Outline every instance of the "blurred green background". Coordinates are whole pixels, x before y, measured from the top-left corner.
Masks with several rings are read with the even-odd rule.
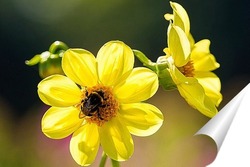
[[[117,39],[123,41],[132,48],[141,50],[154,61],[163,54],[163,49],[166,45],[166,31],[168,24],[164,19],[163,14],[172,12],[168,0],[101,0],[42,0],[38,1],[32,0],[0,0],[0,43],[1,55],[0,74],[1,79],[0,86],[0,166],[48,167],[61,166],[76,166],[68,152],[68,139],[59,141],[47,139],[40,131],[40,120],[46,108],[39,99],[36,92],[37,85],[40,80],[37,66],[29,67],[24,64],[25,60],[29,59],[35,55],[48,49],[51,43],[58,39],[73,47],[79,47],[84,48],[96,54],[100,47],[108,41]],[[250,2],[246,0],[237,1],[231,0],[201,0],[178,1],[187,11],[191,21],[191,31],[196,41],[206,38],[211,39],[211,51],[222,66],[214,72],[221,78],[224,98],[220,109],[250,81],[250,9]],[[171,92],[164,92],[160,89],[156,96],[149,101],[158,107],[165,113],[165,123],[158,133],[148,138],[135,138],[135,154],[128,162],[122,163],[122,166],[196,166],[200,166],[199,159],[202,154],[200,151],[205,149],[200,147],[206,145],[206,141],[192,143],[192,135],[206,123],[209,119],[190,107],[186,103],[179,95],[177,91]],[[135,65],[142,65],[137,61]]]

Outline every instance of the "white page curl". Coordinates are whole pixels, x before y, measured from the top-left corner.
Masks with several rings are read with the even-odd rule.
[[[213,163],[210,164],[209,167],[238,166],[244,167],[246,166],[250,167],[250,83],[239,93],[226,105],[221,109],[219,113],[215,116],[194,135],[204,134],[211,137],[215,142],[217,146],[218,153],[216,158]]]

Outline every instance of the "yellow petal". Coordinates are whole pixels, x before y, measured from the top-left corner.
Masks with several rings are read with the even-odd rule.
[[[70,142],[70,151],[73,158],[78,164],[82,166],[86,166],[90,165],[94,161],[98,151],[100,142],[99,137],[98,128],[96,124],[89,124],[87,123],[77,130],[73,135]]]
[[[179,92],[184,99],[186,100],[189,105],[198,110],[203,114],[209,117],[212,117],[218,112],[217,109],[212,101],[205,93],[205,91],[201,84],[200,84],[196,78],[190,77],[185,77],[175,66],[170,63],[169,62],[170,73],[173,80],[175,82]]]
[[[166,47],[166,48],[163,49],[163,51],[166,55],[166,57],[170,57],[171,55],[170,56],[171,52],[170,54],[170,49]]]
[[[190,44],[190,45],[192,49],[195,43],[195,41],[191,33],[189,33],[188,37]]]
[[[125,103],[138,102],[146,100],[154,95],[158,88],[158,78],[156,74],[147,68],[141,67],[137,67],[139,68],[134,68],[133,70],[127,79],[125,83],[114,88],[114,93],[119,100],[121,102]]]
[[[210,53],[210,49],[209,48],[211,43],[210,40],[206,39],[202,39],[204,40],[201,40],[196,43],[195,44],[195,45],[193,49],[196,53],[197,52]]]
[[[82,49],[70,49],[65,52],[63,57],[62,60],[62,67],[66,75],[79,85],[84,86],[90,87],[96,85],[98,80],[97,71],[97,65],[95,57],[89,51]]]
[[[134,146],[132,138],[127,128],[118,118],[119,117],[116,117],[107,122],[101,127],[99,129],[101,144],[104,151],[110,158],[119,161],[123,161],[129,159],[133,153],[134,149]]]
[[[51,76],[46,78],[41,81],[38,85],[38,94],[41,100],[46,104],[53,106],[62,107],[66,107],[74,105],[80,102],[82,93],[78,87],[73,81],[66,77],[61,75],[53,75]]]
[[[186,35],[182,29],[176,26],[172,26],[174,25],[170,26],[169,34],[168,43],[170,49],[171,55],[172,55],[176,66],[179,67],[184,66],[189,61],[190,49],[190,44],[188,39]]]
[[[206,40],[202,40],[196,43],[193,48],[190,56],[193,62],[194,68],[197,71],[211,71],[216,69],[220,66],[219,63],[216,62],[215,57],[211,54],[209,49],[210,43],[210,41],[205,39]]]
[[[206,94],[213,102],[216,106],[218,106],[222,100],[222,94],[220,92],[221,88],[221,84],[220,80],[214,73],[210,72],[195,72],[195,78],[197,78],[199,83],[201,84],[204,89]]]
[[[134,56],[132,51],[130,47],[127,46],[127,45],[120,41],[113,41],[106,43],[99,51],[97,55],[98,67],[98,72],[100,80],[104,85],[109,86],[115,85],[117,82],[121,82],[121,78],[125,79],[124,78],[124,75],[128,75],[131,70],[132,70],[134,63]]]
[[[169,68],[170,76],[171,74],[172,79],[176,85],[184,83],[188,83],[189,82],[187,77],[184,76],[173,63],[173,59],[171,57],[167,59],[167,63]]]
[[[129,104],[123,104],[120,106],[120,110],[119,112],[124,121],[123,121],[127,126],[128,130],[129,128],[130,133],[139,136],[148,136],[154,134],[161,126],[163,122],[163,116],[160,110],[156,107],[150,104],[146,103],[131,103]]]
[[[79,119],[79,110],[74,107],[50,107],[44,115],[42,119],[42,123],[41,124],[43,133],[50,138],[57,139],[65,138],[66,137],[73,133],[75,130],[79,128],[82,122],[82,119]]]
[[[167,13],[167,14],[164,15],[164,18],[169,21],[174,19],[174,15],[172,14]]]
[[[209,98],[209,97],[205,95],[204,89],[202,87],[199,83],[194,81],[196,79],[194,78],[189,78],[189,80],[194,80],[187,83],[185,83],[177,85],[178,90],[181,95],[188,103],[191,106],[198,110],[203,114],[209,117],[213,117],[218,112],[217,109],[214,104]]]
[[[173,19],[174,23],[173,24],[181,28],[186,34],[187,35],[189,34],[190,28],[190,23],[188,15],[185,9],[179,4],[174,2],[170,2],[171,8],[172,6],[174,18]]]

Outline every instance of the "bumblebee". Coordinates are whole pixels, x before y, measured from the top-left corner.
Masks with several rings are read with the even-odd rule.
[[[96,113],[97,113],[99,119],[100,118],[102,121],[103,119],[100,114],[99,109],[100,107],[104,107],[106,105],[103,105],[104,99],[104,92],[102,91],[95,91],[90,93],[89,95],[87,91],[86,92],[85,97],[81,102],[81,108],[80,106],[81,111],[79,115],[80,118],[82,118],[86,116],[92,116]]]

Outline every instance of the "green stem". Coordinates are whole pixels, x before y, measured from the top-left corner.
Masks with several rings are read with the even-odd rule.
[[[120,165],[119,161],[118,161],[111,159],[112,165],[112,167],[120,167]]]
[[[145,54],[138,50],[133,50],[134,55],[138,58],[141,63],[143,63],[143,65],[149,68],[154,71],[156,71],[156,63],[152,62]]]
[[[105,167],[105,165],[107,158],[107,156],[103,151],[101,160],[99,166],[100,167]]]

